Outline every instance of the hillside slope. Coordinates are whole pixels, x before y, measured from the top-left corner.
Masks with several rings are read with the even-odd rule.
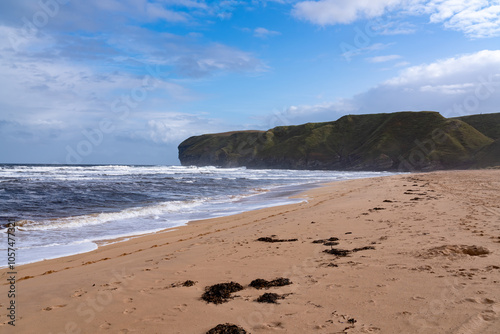
[[[225,167],[245,166],[249,168],[316,169],[333,170],[394,170],[405,171],[468,168],[480,166],[484,167],[496,164],[497,158],[490,155],[498,152],[498,146],[494,139],[479,131],[478,127],[484,130],[491,128],[475,118],[461,119],[447,119],[436,112],[398,112],[387,114],[349,115],[332,122],[310,123],[294,126],[281,126],[265,131],[242,131],[194,136],[182,142],[179,146],[179,159],[183,165],[211,165]]]

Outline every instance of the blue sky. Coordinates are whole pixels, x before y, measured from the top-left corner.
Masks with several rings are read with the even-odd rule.
[[[0,163],[154,164],[177,164],[177,145],[189,136],[207,133],[248,129],[267,129],[275,126],[335,120],[344,115],[412,110],[435,110],[447,117],[481,113],[500,112],[500,1],[466,0],[328,0],[310,1],[288,0],[211,1],[199,0],[7,0],[0,3]]]

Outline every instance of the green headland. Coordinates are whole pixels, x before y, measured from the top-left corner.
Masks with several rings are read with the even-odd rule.
[[[482,168],[500,166],[500,113],[475,115],[447,119],[437,112],[429,111],[357,115],[347,115],[333,122],[311,123],[293,126],[280,126],[264,131],[238,131],[196,136],[188,138],[179,145],[179,158],[182,165],[260,168],[340,170],[426,171],[430,170]]]

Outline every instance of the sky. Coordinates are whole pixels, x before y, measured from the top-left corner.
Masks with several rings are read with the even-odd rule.
[[[466,0],[250,0],[246,1],[168,0],[0,0],[0,163],[115,164],[179,165],[177,147],[187,137],[208,133],[250,129],[265,130],[277,126],[336,120],[344,115],[428,110],[437,111],[447,118],[473,114],[500,112],[500,1]]]

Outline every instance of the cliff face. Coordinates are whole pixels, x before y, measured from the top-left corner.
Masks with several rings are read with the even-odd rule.
[[[479,117],[447,119],[436,112],[400,112],[388,114],[354,115],[345,116],[334,122],[312,123],[295,126],[281,126],[265,131],[242,131],[194,136],[182,142],[179,146],[179,159],[183,165],[234,167],[243,166],[250,168],[315,169],[334,170],[392,170],[407,171],[481,167],[500,165],[499,148],[499,138],[492,138],[477,130],[480,128],[492,136],[500,133],[491,127],[500,126],[500,114],[490,114],[484,122]]]

